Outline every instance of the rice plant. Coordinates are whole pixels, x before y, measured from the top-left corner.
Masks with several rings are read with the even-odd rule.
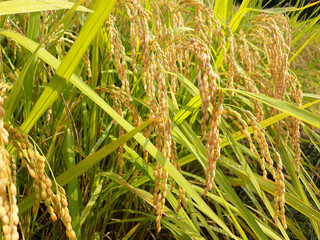
[[[133,0],[86,1],[36,0],[21,1],[14,0],[0,2],[1,65],[0,104],[0,215],[2,227],[1,239],[314,239],[320,239],[319,166],[318,159],[312,157],[311,148],[318,155],[320,119],[318,105],[319,55],[319,17],[307,18],[299,17],[307,8],[317,6],[317,2],[304,6],[301,1],[285,8],[261,9],[262,1],[243,1],[238,7],[232,1],[172,0],[143,1]]]

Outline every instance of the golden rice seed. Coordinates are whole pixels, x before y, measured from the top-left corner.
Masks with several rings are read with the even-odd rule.
[[[159,204],[160,204],[161,196],[162,198],[162,194],[163,193],[159,192],[157,197],[158,203]]]
[[[12,141],[12,145],[16,148],[18,148],[18,144],[17,141],[13,140]],[[17,149],[17,151],[18,151],[18,150]]]
[[[8,145],[9,134],[6,129],[2,127],[3,123],[3,121],[0,117],[0,121],[1,133],[0,131],[1,135],[2,141],[4,145]]]
[[[56,200],[56,203],[60,205],[61,201],[61,197],[59,193],[58,192],[55,196]]]
[[[186,208],[186,203],[187,201],[185,197],[185,193],[184,189],[180,186],[179,187],[179,191],[178,189],[179,193],[179,197],[178,202],[180,206],[179,210],[181,207],[181,203],[183,199],[184,205]]]
[[[33,150],[32,149],[28,149],[27,151],[28,153],[28,157],[30,160],[34,160],[35,159]]]
[[[45,181],[45,183],[47,190],[51,188],[52,184],[52,183],[51,179],[47,177]]]
[[[16,196],[17,192],[16,185],[12,183],[11,183],[10,187],[10,191],[11,195],[12,195]]]
[[[58,215],[61,220],[65,215],[65,209],[61,207],[60,208],[58,212]]]
[[[58,203],[60,199],[58,199],[56,194],[52,194],[51,198],[54,204],[54,205]]]
[[[40,184],[34,184],[34,189],[36,194],[39,194],[41,190],[41,189],[39,185]]]
[[[36,184],[40,184],[40,178],[39,174],[37,174],[34,179],[34,183]]]
[[[36,178],[36,174],[34,170],[29,167],[29,169],[28,167],[29,173],[32,178]]]
[[[9,235],[10,235],[11,228],[10,227],[8,224],[3,224],[2,229],[3,233],[5,237]]]
[[[70,232],[66,230],[65,235],[66,233],[66,235],[70,240]]]
[[[46,190],[42,190],[41,193],[41,198],[42,200],[46,200],[47,198],[47,194]]]
[[[212,188],[212,183],[208,183],[204,191],[204,195],[206,195]]]
[[[178,205],[176,209],[176,211],[178,214],[181,208],[182,208],[181,204],[181,200],[179,198],[178,200]]]
[[[72,227],[71,222],[70,222],[66,223],[65,227],[66,225],[66,230],[67,232],[71,232],[73,230]]]
[[[12,240],[19,240],[20,238],[19,234],[16,230],[12,235]]]
[[[45,206],[48,207],[51,205],[51,200],[48,196],[45,200]]]
[[[161,230],[161,225],[160,221],[161,219],[161,215],[158,215],[156,218],[157,232],[159,233]]]
[[[5,109],[4,111],[3,107],[0,106],[0,118],[4,118],[3,117],[5,114]]]
[[[0,218],[1,218],[5,215],[7,214],[5,208],[2,206],[0,206]]]
[[[155,178],[158,174],[157,169],[154,169],[153,174],[153,175]]]
[[[20,132],[19,131],[15,131],[15,133],[13,137],[14,139],[19,140],[23,139],[23,138]]]
[[[9,223],[9,219],[8,215],[3,215],[1,218],[3,226],[4,225],[8,225]]]
[[[47,190],[47,196],[50,197],[53,195],[52,189],[51,188],[47,188],[46,192]]]
[[[19,214],[17,213],[19,213],[19,209],[17,204],[15,204],[11,206],[12,212]]]
[[[14,225],[16,226],[18,224],[19,220],[18,214],[16,213],[12,213],[11,215],[11,219]]]
[[[182,196],[183,200],[183,204],[185,208],[186,208],[188,204],[188,200],[185,195],[185,194],[184,192]]]
[[[36,150],[35,149],[34,154],[35,158],[38,159],[39,159],[40,155],[41,156],[39,152]]]
[[[65,213],[65,214],[69,214],[70,216],[69,208],[68,207],[64,207]]]
[[[62,198],[61,201],[62,205],[65,207],[69,206],[68,205],[68,203],[66,199]]]
[[[281,223],[283,224],[283,227],[286,231],[287,227],[287,223],[285,222]]]
[[[65,214],[63,217],[63,221],[66,223],[71,223],[71,216],[69,214]]]
[[[67,201],[67,199],[66,195],[64,195],[60,194],[61,200],[62,201],[63,200]]]
[[[173,179],[171,183],[170,190],[170,192],[173,192],[175,185],[175,180]]]
[[[47,178],[45,174],[43,173],[43,169],[41,170],[42,172],[38,174],[41,176],[39,176],[41,181],[41,182],[45,182]]]
[[[4,122],[3,125],[5,129],[6,129],[10,136],[14,135],[17,130],[15,128],[11,127],[11,125],[7,123]]]
[[[64,195],[66,195],[66,193],[63,187],[59,186],[59,188],[58,188],[60,193]]]
[[[57,213],[61,207],[59,204],[60,203],[53,203],[52,208],[53,206],[54,212],[56,212]]]
[[[275,225],[278,226],[278,223],[279,211],[277,206],[275,206],[276,209],[274,217],[273,216],[275,223]]]
[[[24,158],[23,155],[22,151],[18,150],[17,149],[17,153],[20,160]],[[22,164],[24,166],[27,164]],[[24,162],[25,162],[25,161],[24,160]]]
[[[9,234],[5,236],[5,240],[12,240],[11,231]]]
[[[27,146],[26,145],[25,143],[21,143],[20,148],[21,146],[21,149],[25,150]]]
[[[154,192],[153,197],[153,205],[156,206],[157,204],[158,195],[157,192]]]
[[[39,201],[41,200],[41,196],[40,192],[36,193],[35,194],[36,200]]]
[[[11,206],[12,206],[17,204],[17,200],[15,195],[11,195],[10,198],[11,202]]]
[[[57,221],[57,215],[53,212],[51,213],[50,214],[51,219],[53,222]]]
[[[34,160],[30,160],[29,163],[30,163],[29,166],[36,171],[36,162]]]
[[[42,190],[46,190],[46,186],[45,182],[41,181],[40,184]]]
[[[4,201],[2,205],[2,206],[6,206],[5,205],[7,201],[7,196],[6,189],[7,183],[7,179],[1,179],[0,177],[0,196],[4,197],[3,198],[3,202]]]
[[[157,196],[157,203],[155,207],[156,207],[156,214],[157,216],[161,214],[161,202],[160,201],[161,197],[161,193],[160,192]]]
[[[10,210],[11,205],[10,207],[10,203],[7,199],[4,203],[4,206],[6,213],[10,214],[8,213],[12,212]]]
[[[38,173],[42,175],[44,171],[45,167],[45,163],[41,162],[38,161],[37,163],[37,167]],[[43,182],[43,179],[42,180]]]
[[[70,233],[69,237],[71,240],[76,239],[76,235],[73,229]]]

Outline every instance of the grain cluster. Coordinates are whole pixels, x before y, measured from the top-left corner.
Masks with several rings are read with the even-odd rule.
[[[281,15],[259,15],[248,29],[241,30],[235,35],[227,24],[222,25],[209,8],[200,0],[168,1],[158,1],[151,4],[152,16],[139,1],[129,0],[119,3],[114,15],[110,16],[107,23],[110,42],[110,59],[115,59],[115,65],[121,85],[115,91],[113,86],[106,90],[114,101],[114,107],[121,116],[125,108],[131,113],[135,126],[144,119],[156,118],[155,124],[144,131],[144,136],[153,139],[156,147],[181,172],[177,151],[178,145],[172,138],[172,123],[169,113],[168,98],[175,102],[175,95],[179,92],[180,84],[178,78],[179,73],[189,79],[191,69],[195,69],[194,81],[198,88],[201,99],[201,138],[206,148],[207,162],[204,194],[212,190],[218,161],[221,155],[221,134],[220,126],[222,119],[234,126],[245,136],[250,150],[260,165],[262,175],[265,180],[271,177],[276,182],[277,188],[275,195],[275,223],[280,216],[283,225],[286,229],[284,210],[285,197],[284,170],[278,149],[282,134],[288,138],[295,153],[295,162],[298,174],[300,163],[300,147],[299,138],[301,121],[290,117],[272,126],[278,131],[276,143],[272,144],[264,129],[259,125],[266,115],[262,103],[252,98],[253,108],[239,111],[231,107],[230,101],[235,95],[234,89],[243,89],[255,93],[262,93],[277,99],[289,101],[300,107],[302,98],[300,85],[295,77],[289,73],[289,58],[291,34],[286,18]],[[158,233],[161,228],[160,219],[164,213],[167,191],[176,189],[174,179],[168,188],[168,172],[156,161],[154,171],[155,183],[153,202],[156,212],[156,222]],[[141,79],[145,94],[145,103],[149,108],[149,113],[143,116],[133,106],[130,91],[131,83],[127,74],[130,71]],[[125,64],[125,46],[117,29],[116,24],[118,18],[130,24],[130,37],[129,42],[131,54],[130,64]],[[178,186],[178,212],[182,202],[187,208],[187,199],[184,188]],[[123,148],[119,149],[120,158],[119,165],[121,174],[123,167],[122,157]],[[149,164],[148,152],[143,149],[145,163]],[[222,61],[225,69],[217,69],[217,61]],[[211,46],[219,46],[219,52],[212,52]],[[191,33],[182,29],[190,26],[194,28]],[[275,109],[266,114],[272,116],[279,112]],[[267,62],[268,69],[261,68],[263,61]],[[121,13],[126,12],[128,19],[122,19]],[[261,52],[261,48],[265,54],[265,59]],[[222,91],[223,86],[229,91]],[[124,134],[120,127],[120,135]],[[243,73],[242,68],[246,70],[246,74]],[[249,127],[253,130],[250,134]]]
[[[207,162],[204,172],[204,196],[211,192],[216,194],[215,183],[216,170],[224,153],[221,144],[225,128],[233,134],[237,133],[251,152],[247,157],[249,164],[257,160],[259,167],[255,170],[260,173],[265,181],[272,180],[276,186],[274,194],[274,222],[287,228],[285,213],[285,171],[279,149],[283,138],[294,153],[293,163],[299,176],[301,161],[300,136],[301,120],[291,117],[281,120],[269,127],[274,133],[276,139],[271,139],[267,130],[259,125],[262,121],[279,113],[277,109],[266,110],[264,105],[256,99],[250,99],[252,104],[243,108],[238,101],[237,89],[256,94],[263,94],[278,100],[292,103],[298,106],[302,106],[302,95],[301,86],[296,78],[289,70],[289,57],[291,42],[291,33],[287,19],[282,15],[274,15],[260,14],[245,28],[234,33],[228,24],[221,22],[219,17],[201,0],[162,0],[145,3],[137,0],[120,0],[113,12],[108,16],[103,34],[107,43],[102,49],[106,52],[114,79],[111,84],[96,87],[95,91],[102,92],[109,98],[113,108],[121,117],[129,119],[135,127],[149,119],[155,119],[152,125],[144,130],[143,135],[152,141],[160,153],[182,174],[179,158],[184,150],[173,136],[173,111],[169,104],[175,105],[176,99],[186,97],[182,78],[197,86],[202,105],[192,113],[200,115],[199,121],[194,121],[200,132],[198,137],[204,146]],[[33,180],[35,199],[32,211],[35,215],[44,203],[52,221],[62,220],[66,228],[66,234],[71,240],[76,238],[71,222],[66,192],[54,179],[45,168],[50,168],[44,155],[19,129],[3,121],[5,113],[3,106],[4,97],[0,97],[0,216],[5,239],[19,239],[18,227],[19,221],[17,201],[17,161],[26,169]],[[178,199],[177,214],[183,206],[187,210],[189,202],[184,188],[170,178],[168,171],[157,161],[152,160],[145,148],[141,149],[145,165],[153,166],[154,186],[152,190],[157,232],[161,232],[161,221],[165,211],[168,190],[173,192]],[[62,23],[51,31],[43,30],[42,35],[48,34],[45,44],[50,47],[57,42],[61,47],[64,54],[77,39],[76,33],[66,31]],[[126,169],[124,144],[118,148],[117,168],[121,177]],[[92,79],[91,55],[89,49],[83,57],[83,63],[88,79]],[[21,50],[20,45],[8,39],[8,48],[13,48],[13,59]],[[52,108],[49,108],[45,119],[47,127],[53,120]],[[44,66],[49,77],[54,75],[53,68]],[[12,87],[3,83],[1,96]],[[41,25],[45,25],[46,17],[53,12],[44,12]],[[11,142],[15,153],[11,155],[6,149]],[[140,91],[140,99],[138,105],[133,91]],[[6,20],[4,28],[11,30],[13,24]],[[120,124],[118,138],[126,133]],[[121,34],[128,29],[128,38]],[[52,17],[51,22],[57,23],[57,19]],[[27,20],[27,15],[23,20],[23,25]],[[12,73],[8,78],[15,79]],[[0,52],[1,62],[3,57]]]
[[[65,190],[54,181],[56,193],[54,193],[52,181],[45,171],[46,159],[31,143],[26,136],[17,129],[9,124],[3,122],[3,119],[5,112],[2,106],[4,102],[3,97],[0,97],[0,165],[1,169],[0,178],[0,212],[2,224],[2,231],[6,240],[15,240],[20,239],[18,228],[19,221],[17,199],[17,188],[16,184],[17,180],[17,173],[16,160],[14,156],[9,154],[5,147],[11,142],[22,166],[26,168],[30,176],[33,180],[33,184],[35,196],[35,200],[32,210],[33,214],[37,213],[41,203],[44,203],[53,222],[57,220],[57,215],[63,222],[66,227],[66,234],[69,239],[76,239],[75,233],[72,227]]]

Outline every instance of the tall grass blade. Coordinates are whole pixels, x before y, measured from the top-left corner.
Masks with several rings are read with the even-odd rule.
[[[43,11],[56,10],[69,9],[73,7],[74,3],[66,1],[60,0],[49,0],[45,1],[35,0],[12,0],[10,1],[6,1],[0,2],[0,15],[4,15],[15,14],[33,12]],[[91,10],[86,8],[82,6],[80,6],[75,10],[85,12],[92,12]]]

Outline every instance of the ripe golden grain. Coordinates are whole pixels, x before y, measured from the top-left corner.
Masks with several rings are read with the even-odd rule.
[[[64,217],[68,222],[71,221],[67,205],[66,191],[60,186],[58,186],[58,194],[53,194],[52,189],[52,182],[46,174],[44,170],[46,162],[46,158],[39,153],[28,140],[27,138],[16,129],[7,124],[4,130],[8,129],[8,132],[16,142],[15,144],[19,158],[22,162],[22,165],[28,169],[29,174],[34,180],[35,201],[32,210],[33,214],[37,214],[40,205],[40,201],[44,201],[51,218],[55,222],[57,219],[56,212],[62,220]],[[1,192],[6,193],[6,184],[0,184],[3,188],[0,187],[0,193],[3,204],[0,207],[0,211],[2,206],[7,209],[2,217],[2,222],[5,229],[9,226],[11,230],[9,232],[12,239],[19,239],[14,237],[19,236],[17,232],[17,226],[19,221],[18,214],[18,209],[16,197],[17,190],[15,185],[16,179],[16,167],[14,159],[9,157],[8,153],[2,152],[2,146],[0,146],[0,151],[9,161],[9,166],[3,169],[9,169],[10,166],[12,170],[3,172],[3,173],[7,172],[11,174],[11,183],[8,182],[7,186],[7,190],[9,194],[9,200],[4,199],[5,195],[1,195]],[[0,173],[0,183],[2,178]],[[3,121],[1,117],[0,122]],[[6,179],[10,179],[7,176]],[[7,230],[3,229],[3,232]],[[52,200],[53,206],[51,203]]]
[[[16,240],[18,235],[18,230],[17,228],[19,220],[18,215],[18,210],[16,196],[17,192],[16,183],[16,166],[13,157],[10,157],[5,147],[9,142],[9,133],[5,127],[9,126],[4,124],[3,119],[5,112],[3,108],[4,99],[0,95],[0,170],[0,213],[2,224],[2,229],[5,239],[12,239]]]
[[[231,30],[228,26],[222,28],[218,20],[214,19],[214,14],[199,0],[169,1],[158,1],[150,5],[153,11],[154,24],[151,33],[150,26],[150,14],[141,6],[140,2],[133,0],[128,0],[119,3],[119,8],[123,7],[128,17],[127,21],[130,26],[130,42],[133,73],[141,76],[147,104],[150,110],[146,117],[148,119],[158,117],[153,125],[145,130],[144,136],[148,138],[155,132],[155,147],[181,172],[178,160],[177,147],[171,138],[171,124],[167,99],[170,90],[173,101],[179,87],[177,72],[189,78],[190,61],[196,60],[196,79],[202,103],[201,110],[202,114],[201,123],[202,136],[207,138],[206,147],[207,156],[206,183],[205,193],[211,190],[214,180],[216,165],[220,155],[220,130],[221,116],[239,129],[246,137],[249,143],[250,149],[259,162],[265,179],[267,178],[266,161],[277,184],[275,203],[277,209],[276,216],[280,216],[285,227],[284,206],[284,184],[281,160],[276,151],[270,152],[271,141],[267,139],[265,130],[260,128],[259,123],[264,117],[264,112],[261,104],[253,99],[253,110],[247,111],[241,114],[229,107],[225,112],[224,96],[228,94],[219,90],[220,79],[211,50],[212,44],[216,44],[220,47],[227,71],[227,86],[231,89],[229,95],[233,95],[232,89],[239,87],[254,93],[262,93],[282,100],[287,89],[294,96],[291,101],[301,105],[300,90],[293,90],[298,86],[297,81],[290,85],[291,76],[288,72],[288,57],[290,42],[290,34],[287,22],[284,17],[278,16],[259,15],[258,19],[259,25],[253,26],[248,35],[239,31],[239,41],[235,40]],[[121,85],[108,87],[105,91],[111,95],[114,109],[122,116],[125,108],[129,110],[135,126],[138,126],[144,116],[140,116],[131,101],[128,69],[126,61],[125,49],[116,25],[117,18],[111,15],[106,23],[110,41],[110,60],[115,62],[115,66]],[[157,162],[154,170],[155,184],[153,199],[153,204],[156,209],[156,218],[157,232],[161,230],[161,218],[164,212],[168,187],[168,172]],[[300,156],[299,129],[301,123],[297,119],[287,123],[287,129],[293,129],[290,133],[298,169]],[[173,30],[187,26],[182,17],[186,13],[190,15],[194,24],[194,31],[192,36],[183,32],[176,34]],[[259,52],[258,48],[264,48],[268,65],[267,69],[258,69],[257,65],[265,61]],[[177,211],[181,208],[182,201],[187,205],[184,189],[178,186],[179,197]],[[123,167],[123,145],[119,149],[118,163],[121,175]],[[62,212],[63,200],[52,200],[60,203],[55,205],[55,211]],[[240,73],[238,69],[239,64],[247,70],[247,75]],[[253,127],[253,137],[247,132],[248,124]],[[164,11],[170,9],[170,16],[164,21]],[[282,125],[276,125],[279,133],[277,142],[279,143]],[[148,163],[148,153],[143,149],[145,163]],[[123,135],[124,131],[120,126],[119,136]],[[274,160],[277,164],[277,170],[274,169]],[[272,110],[270,115],[274,115],[277,111]],[[175,184],[173,180],[171,187],[172,191]],[[226,45],[226,35],[228,39],[228,49]],[[258,46],[252,47],[254,43],[258,42]],[[136,65],[141,61],[141,68]],[[239,54],[240,62],[236,61]],[[212,111],[208,112],[211,104]],[[52,199],[58,198],[52,195]],[[68,231],[69,237],[72,231]]]

